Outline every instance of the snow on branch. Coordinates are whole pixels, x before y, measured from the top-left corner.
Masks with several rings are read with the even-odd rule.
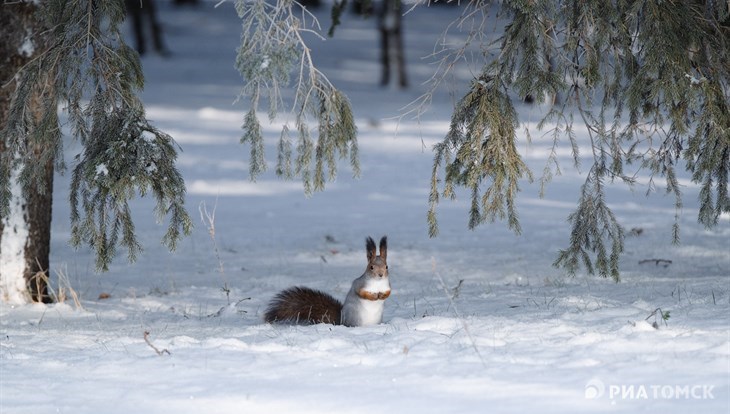
[[[153,194],[157,202],[155,212],[159,222],[169,217],[169,225],[162,242],[173,250],[183,234],[190,234],[192,223],[184,207],[185,185],[176,165],[177,146],[171,137],[155,128],[146,117],[142,103],[138,96],[144,81],[138,54],[124,43],[120,28],[126,16],[123,0],[96,1],[90,0],[48,0],[40,3],[34,18],[45,27],[41,32],[48,40],[30,61],[18,71],[14,79],[17,84],[2,133],[6,147],[21,152],[21,156],[34,162],[26,162],[19,180],[26,186],[43,185],[43,167],[50,158],[63,168],[61,127],[57,108],[62,105],[68,115],[68,126],[71,133],[84,147],[77,157],[71,181],[71,240],[73,245],[87,244],[95,250],[97,270],[106,270],[120,245],[127,249],[129,259],[134,260],[141,247],[137,240],[128,202],[137,195]],[[0,197],[0,210],[7,210],[6,189],[4,185]],[[44,149],[39,155],[27,150],[34,146]],[[8,169],[8,162],[3,158],[2,172]]]
[[[282,88],[288,88],[294,74],[294,97],[290,107],[295,119],[294,124],[298,137],[293,169],[292,164],[293,153],[289,126],[285,124],[279,141],[276,174],[283,178],[301,177],[306,194],[323,190],[326,179],[333,180],[337,173],[337,158],[348,158],[355,177],[360,175],[355,125],[349,101],[315,65],[303,35],[308,34],[323,41],[318,20],[296,1],[284,0],[269,2],[262,0],[237,0],[236,9],[243,22],[241,41],[235,65],[245,81],[238,99],[247,97],[251,104],[244,120],[241,142],[250,145],[250,177],[254,181],[266,168],[262,130],[258,112],[261,99],[268,100],[268,116],[270,121],[274,120],[285,103],[282,94]],[[317,122],[317,140],[311,137],[309,121]]]
[[[530,173],[513,153],[519,123],[512,109],[512,97],[549,105],[537,129],[548,128],[553,145],[540,181],[542,194],[546,183],[561,170],[555,153],[561,137],[569,143],[575,169],[580,166],[573,116],[588,130],[590,169],[575,212],[568,218],[573,227],[569,247],[561,252],[554,264],[573,274],[582,265],[589,272],[619,280],[618,261],[623,248],[624,232],[606,200],[605,186],[617,180],[632,188],[641,170],[650,171],[649,192],[654,191],[654,176],[664,178],[666,191],[674,196],[675,214],[673,241],[679,243],[679,217],[682,207],[682,194],[675,170],[682,162],[700,188],[700,207],[697,220],[709,228],[716,227],[722,214],[730,212],[728,181],[730,174],[730,65],[730,48],[727,23],[730,11],[719,2],[670,2],[655,0],[636,2],[599,2],[538,0],[501,2],[486,0],[472,0],[448,30],[461,30],[465,35],[463,43],[445,41],[432,54],[438,68],[430,86],[436,88],[457,65],[481,60],[482,67],[463,99],[456,105],[447,137],[435,149],[428,220],[432,237],[438,233],[435,208],[442,196],[453,198],[457,187],[464,187],[472,193],[469,227],[504,216],[505,205],[510,227],[520,232],[513,200],[517,185],[502,186]],[[405,110],[419,116],[430,99],[429,92]],[[503,98],[474,100],[481,88],[488,86]],[[499,141],[501,150],[488,155],[489,147]],[[499,122],[488,121],[501,111]],[[443,182],[439,178],[440,169],[446,170]],[[496,27],[489,36],[487,25]]]

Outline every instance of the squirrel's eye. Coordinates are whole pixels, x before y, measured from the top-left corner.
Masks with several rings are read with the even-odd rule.
[[[374,270],[374,266],[372,264],[370,267],[370,270]]]

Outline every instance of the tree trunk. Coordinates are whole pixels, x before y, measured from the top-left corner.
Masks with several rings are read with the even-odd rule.
[[[401,88],[406,88],[408,84],[406,76],[404,52],[402,34],[402,0],[384,0],[378,12],[378,21],[381,43],[381,85],[386,86],[390,83],[391,63],[391,56],[393,55],[398,74],[398,83]]]
[[[0,300],[15,303],[22,303],[30,301],[49,301],[47,281],[49,265],[51,214],[54,162],[51,158],[44,166],[42,175],[37,181],[30,179],[31,185],[21,186],[17,181],[23,162],[36,162],[47,148],[26,138],[20,145],[21,151],[33,156],[25,156],[16,167],[11,166],[21,154],[11,154],[4,136],[0,144],[0,155],[4,169],[3,176],[9,178],[11,189],[9,214],[0,218]],[[35,14],[37,7],[31,1],[0,4],[0,38],[4,39],[0,44],[0,86],[0,125],[6,127],[12,98],[16,88],[15,75],[25,64],[42,52],[49,42],[43,35],[44,31]],[[44,88],[39,88],[32,100],[36,108],[30,116],[37,121],[42,115],[42,99],[48,99],[50,84]],[[43,189],[36,185],[39,180],[44,183]],[[26,137],[30,136],[33,130],[27,130]]]

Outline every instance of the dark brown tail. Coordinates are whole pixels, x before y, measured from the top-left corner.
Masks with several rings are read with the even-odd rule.
[[[271,323],[314,324],[321,323],[340,324],[342,305],[337,299],[326,293],[305,287],[292,287],[277,294],[270,302],[265,313],[264,318],[266,322]]]

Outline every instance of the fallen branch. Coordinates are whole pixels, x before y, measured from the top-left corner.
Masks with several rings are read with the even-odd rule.
[[[171,355],[170,351],[166,349],[161,350],[154,346],[149,339],[150,332],[145,330],[144,335],[144,339],[147,344],[148,345],[156,352],[158,356],[163,356],[161,355],[166,354]]]
[[[231,305],[231,304],[221,307],[218,311],[208,315],[206,316],[210,318],[215,317],[220,317],[224,313],[227,308],[234,308],[244,301],[252,299],[249,297],[237,301],[236,303]],[[247,313],[247,311],[243,310],[237,310],[238,313]]]
[[[641,260],[637,263],[642,264],[651,263],[653,262],[656,266],[663,265],[665,268],[672,264],[672,260],[664,259],[643,259],[645,260]]]

